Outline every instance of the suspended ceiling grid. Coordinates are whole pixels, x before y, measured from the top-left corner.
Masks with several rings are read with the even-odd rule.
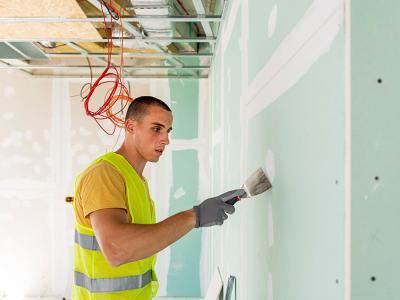
[[[0,68],[19,69],[35,77],[79,77],[83,78],[99,76],[107,64],[107,32],[112,32],[112,45],[111,64],[118,66],[123,65],[123,77],[130,78],[208,78],[214,49],[227,0],[112,0],[112,6],[124,17],[118,18],[109,5],[109,0],[37,0],[33,1],[19,0],[10,1],[0,0]],[[121,23],[123,28],[123,59],[121,59]],[[103,10],[106,16],[106,28],[103,20],[100,1],[103,1]],[[111,19],[110,13],[115,18]]]

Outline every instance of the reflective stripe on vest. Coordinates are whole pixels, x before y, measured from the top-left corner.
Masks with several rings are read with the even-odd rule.
[[[93,236],[82,234],[75,230],[75,243],[77,243],[81,247],[88,250],[100,251],[100,247],[97,241],[95,236]]]
[[[124,291],[130,290],[139,289],[144,287],[151,282],[152,278],[152,270],[150,270],[145,273],[141,275],[127,276],[125,277],[109,278],[91,279],[84,274],[79,272],[75,272],[75,284],[84,288],[88,290],[93,293],[104,293]]]

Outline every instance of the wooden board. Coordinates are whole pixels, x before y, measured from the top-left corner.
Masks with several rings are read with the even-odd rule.
[[[66,39],[87,38],[99,38],[100,35],[90,22],[83,23],[30,23],[2,24],[0,27],[0,38],[5,39],[9,38],[18,39],[33,39],[62,38]],[[0,0],[0,17],[58,17],[81,18],[85,18],[86,16],[75,0],[11,0]]]

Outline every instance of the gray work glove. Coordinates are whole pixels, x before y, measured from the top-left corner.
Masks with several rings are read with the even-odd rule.
[[[223,223],[228,217],[226,213],[231,214],[235,212],[234,206],[226,203],[225,202],[229,200],[243,195],[243,189],[233,190],[212,198],[207,199],[197,206],[193,206],[196,212],[196,228],[201,227],[207,227],[215,225],[222,225]]]

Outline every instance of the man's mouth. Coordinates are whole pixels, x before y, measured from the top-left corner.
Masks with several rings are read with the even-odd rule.
[[[161,155],[163,152],[163,150],[159,149],[154,150],[157,152]]]

